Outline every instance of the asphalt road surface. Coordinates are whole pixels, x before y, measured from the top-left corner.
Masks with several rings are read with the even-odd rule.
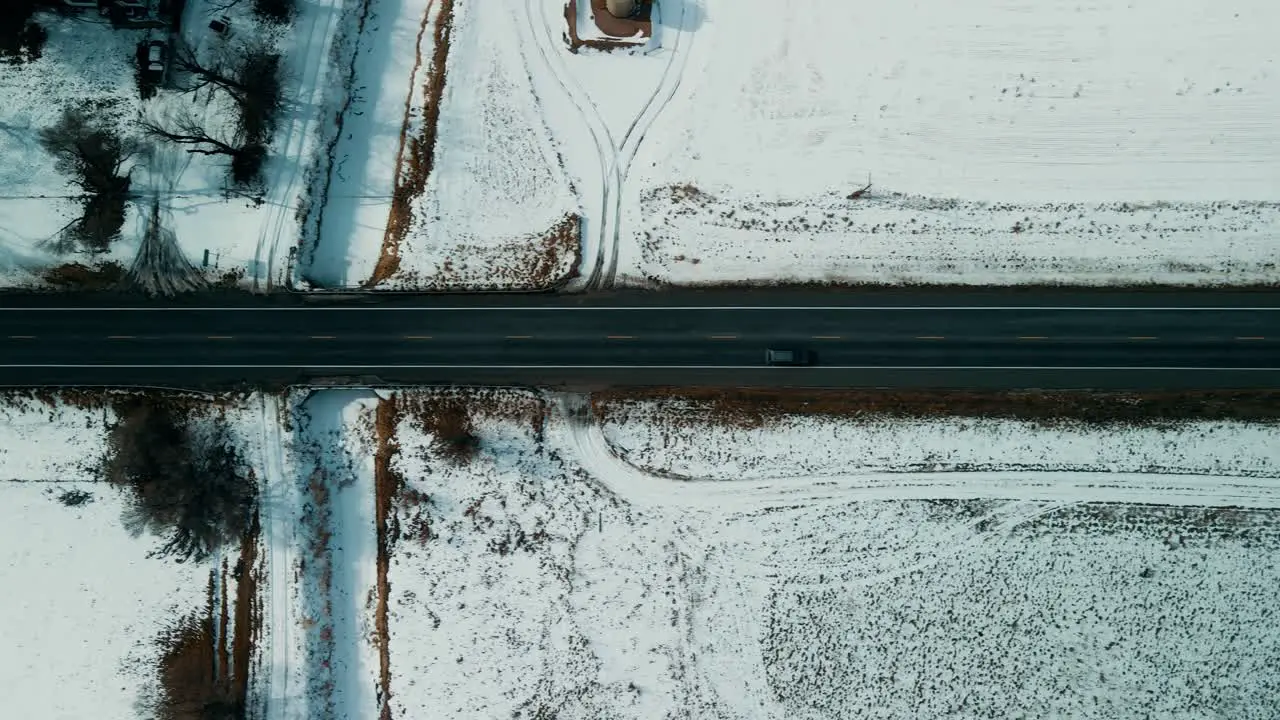
[[[383,302],[330,300],[318,305],[297,299],[221,302],[202,306],[150,304],[116,298],[22,298],[0,306],[0,384],[157,385],[182,387],[273,386],[289,383],[504,383],[597,387],[611,385],[684,385],[937,388],[1251,389],[1280,387],[1280,299],[1271,293],[1190,293],[952,292],[780,293],[739,291],[571,297],[401,298]],[[807,348],[816,352],[816,365],[805,368],[766,367],[767,348]]]

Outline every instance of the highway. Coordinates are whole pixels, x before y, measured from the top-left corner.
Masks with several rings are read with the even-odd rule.
[[[705,385],[986,389],[1255,389],[1280,387],[1280,299],[1272,293],[1144,293],[1044,291],[816,292],[721,291],[593,296],[461,297],[332,300],[321,304],[295,299],[251,299],[172,305],[111,297],[22,297],[0,306],[0,369],[6,385],[97,385],[136,384],[204,388],[282,385],[295,382],[500,383],[593,387],[625,385]],[[766,368],[763,353],[768,347],[805,347],[817,352],[817,364],[807,368]]]

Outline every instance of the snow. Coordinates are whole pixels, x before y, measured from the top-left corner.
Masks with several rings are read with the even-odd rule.
[[[0,397],[0,469],[0,481],[37,482],[92,482],[97,478],[96,465],[103,451],[103,433],[115,416],[109,408],[82,407],[65,404],[52,405],[42,399],[10,392]]]
[[[424,195],[413,203],[414,222],[403,244],[401,270],[405,280],[392,286],[489,285],[519,288],[538,283],[527,250],[567,215],[577,214],[578,205],[550,138],[550,133],[531,86],[523,36],[527,31],[511,8],[499,3],[468,2],[464,0],[454,5],[451,49],[440,116],[434,163]],[[573,257],[560,258],[552,272],[553,278],[569,274]],[[522,262],[508,262],[513,255]]]
[[[530,717],[555,709],[558,717],[837,718],[841,717],[1182,716],[1268,717],[1280,695],[1271,667],[1280,659],[1275,623],[1278,463],[1274,426],[1198,423],[1141,428],[1048,426],[993,420],[915,422],[786,420],[752,430],[717,429],[681,408],[639,404],[594,425],[580,396],[454,390],[401,393],[396,466],[410,490],[396,510],[402,533],[392,548],[390,610],[393,710],[405,716]],[[418,415],[434,396],[460,392],[467,399],[482,446],[475,461],[459,465],[440,456]],[[875,488],[857,497],[839,489],[888,474],[907,492]],[[939,463],[939,471],[886,472],[885,459]],[[967,484],[974,472],[955,468],[999,464],[1001,481]],[[763,479],[808,490],[767,496],[751,492]],[[1241,487],[1252,490],[1245,508],[1232,497]],[[610,442],[628,452],[626,460],[612,455]]]
[[[298,391],[270,406],[264,417],[288,418],[293,425],[287,434],[269,430],[274,458],[268,460],[268,486],[275,489],[264,502],[264,527],[270,529],[269,578],[261,591],[268,600],[270,626],[259,649],[260,657],[270,658],[267,668],[256,671],[250,704],[261,718],[279,719],[376,717],[377,651],[373,641],[373,600],[376,596],[376,535],[374,527],[371,412],[377,398],[369,391]]]
[[[613,403],[600,431],[614,454],[649,473],[710,480],[748,480],[826,475],[834,473],[1003,471],[1010,470],[1217,475],[1222,476],[1280,477],[1280,451],[1276,426],[1238,422],[1169,422],[1154,426],[1102,425],[1062,421],[1051,425],[1020,420],[985,418],[899,418],[871,416],[861,420],[829,416],[783,416],[757,427],[739,427],[720,422],[709,408],[688,401]]]
[[[0,527],[4,530],[5,561],[0,563],[0,587],[5,588],[3,610],[0,614],[0,643],[6,648],[0,663],[0,688],[10,715],[24,717],[133,719],[157,687],[158,637],[181,618],[207,610],[209,588],[223,557],[234,557],[239,548],[229,548],[205,562],[178,563],[171,559],[149,556],[158,543],[154,536],[131,536],[121,519],[128,502],[119,489],[100,481],[94,468],[106,448],[107,429],[115,419],[104,395],[101,403],[84,402],[84,397],[42,397],[6,392],[0,407]],[[224,407],[233,436],[251,456],[257,449],[252,439],[254,398]],[[74,491],[89,495],[84,503],[70,506],[64,496]],[[236,598],[235,587],[229,587],[225,597]]]
[[[385,233],[403,132],[410,103],[418,98],[433,48],[433,30],[439,14],[434,0],[370,0],[364,8],[361,3],[348,3],[346,26],[361,29],[359,33],[347,33],[342,42],[344,70],[351,73],[350,81],[333,85],[327,105],[343,108],[341,131],[335,126],[324,129],[334,135],[331,165],[319,175],[329,183],[327,193],[318,181],[313,192],[325,198],[313,211],[316,218],[310,231],[316,238],[304,247],[302,260],[296,269],[302,281],[325,288],[360,285],[371,276],[378,259]]]
[[[1279,21],[1274,6],[1257,0],[1183,3],[1176,12],[1152,3],[1078,5],[1071,2],[908,3],[888,6],[842,3],[814,12],[777,12],[773,3],[707,1],[704,20],[685,46],[681,87],[641,144],[634,174],[624,187],[620,279],[635,282],[828,281],[886,283],[1131,283],[1242,284],[1273,281],[1278,219],[1275,99],[1280,88],[1267,28]],[[844,199],[869,179],[874,187],[861,201]]]
[[[124,504],[118,491],[89,483],[58,483],[55,488],[37,483],[5,482],[0,485],[3,497],[6,561],[0,564],[0,586],[5,588],[5,611],[0,614],[0,639],[6,648],[0,670],[7,712],[24,717],[134,719],[139,688],[152,682],[157,655],[156,638],[169,622],[204,607],[210,567],[146,557],[154,542],[150,537],[132,538],[119,521]],[[56,494],[75,489],[93,493],[93,501],[81,507],[63,507]]]
[[[307,0],[287,33],[258,28],[247,7],[235,6],[231,40],[216,40],[207,29],[210,0],[192,0],[184,32],[206,51],[266,33],[286,55],[286,111],[273,143],[261,203],[227,189],[223,160],[163,151],[135,158],[133,203],[121,239],[103,256],[59,253],[48,242],[77,210],[73,191],[35,140],[67,103],[82,103],[136,135],[135,119],[190,104],[174,89],[144,103],[133,86],[132,46],[143,34],[42,13],[51,33],[44,57],[27,67],[0,66],[0,90],[17,101],[0,108],[0,150],[11,162],[0,174],[0,286],[42,286],[44,272],[65,262],[133,261],[153,195],[186,258],[209,279],[250,288],[425,290],[460,289],[598,288],[621,285],[807,282],[902,284],[1248,285],[1274,282],[1280,182],[1274,103],[1280,81],[1267,32],[1280,18],[1263,0],[1190,1],[1173,12],[1159,5],[993,0],[976,4],[910,3],[886,7],[844,3],[813,12],[781,11],[764,0],[661,3],[655,10],[651,41],[611,53],[567,48],[561,0],[486,3],[458,0],[447,21],[437,0]],[[452,30],[432,166],[421,188],[412,187],[405,137],[422,136],[436,24],[448,21]],[[577,219],[581,248],[557,234],[566,218]],[[392,211],[395,193],[408,193],[405,208]],[[205,112],[227,115],[216,101]]]
[[[95,117],[123,129],[136,113],[137,97],[133,76],[134,45],[142,36],[141,31],[112,31],[108,26],[42,13],[37,17],[49,34],[40,59],[27,65],[0,64],[0,95],[7,101],[0,105],[0,156],[6,160],[0,168],[0,287],[35,285],[44,270],[66,260],[58,257],[48,246],[58,231],[76,215],[75,204],[64,196],[80,194],[53,166],[53,162],[38,142],[38,131],[55,123],[67,105],[95,108]],[[119,242],[112,258],[126,262],[131,256],[131,247]]]
[[[164,146],[137,154],[130,165],[136,202],[130,203],[120,239],[104,254],[60,253],[48,246],[60,228],[79,215],[75,189],[58,172],[37,139],[39,130],[54,124],[65,106],[90,107],[94,117],[107,119],[127,137],[141,140],[139,118],[161,120],[176,109],[189,108],[216,128],[217,119],[229,116],[227,101],[201,92],[196,98],[164,87],[154,99],[142,101],[134,81],[134,45],[145,37],[161,37],[161,31],[124,30],[77,16],[37,15],[50,34],[42,58],[25,66],[0,65],[0,91],[11,101],[0,108],[0,151],[8,161],[0,174],[0,284],[6,287],[39,287],[46,270],[68,262],[90,263],[115,262],[128,268],[138,250],[152,197],[160,200],[162,224],[174,232],[182,252],[208,279],[268,290],[287,278],[288,256],[300,238],[295,213],[303,195],[307,159],[317,153],[316,140],[322,114],[316,110],[326,86],[329,50],[337,24],[339,0],[300,1],[298,16],[289,32],[260,26],[250,12],[250,4],[240,4],[225,12],[233,21],[229,40],[216,39],[207,27],[210,18],[225,13],[208,0],[190,0],[186,10],[184,38],[203,52],[229,52],[259,36],[283,54],[284,108],[264,171],[266,190],[260,201],[228,186],[225,158],[191,154]]]

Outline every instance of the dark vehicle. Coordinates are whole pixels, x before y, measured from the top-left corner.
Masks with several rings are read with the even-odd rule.
[[[808,366],[813,364],[815,360],[815,355],[811,350],[791,348],[783,349],[771,348],[766,351],[765,361],[769,366]]]
[[[146,53],[143,68],[144,74],[148,81],[155,84],[159,84],[163,82],[167,66],[167,47],[165,41],[153,40],[146,44]]]

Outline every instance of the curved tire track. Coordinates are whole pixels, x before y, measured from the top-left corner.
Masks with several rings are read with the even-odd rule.
[[[587,126],[596,149],[601,181],[601,192],[598,199],[600,205],[595,256],[590,273],[582,273],[587,277],[582,287],[589,290],[597,285],[603,268],[606,233],[605,219],[616,191],[612,185],[611,163],[616,155],[613,138],[596,105],[564,65],[563,59],[556,52],[555,39],[552,30],[537,12],[536,7],[537,0],[526,0],[522,4],[525,15],[524,21],[530,32],[544,64],[574,106],[583,122]],[[584,227],[582,231],[584,237],[588,237],[591,231]],[[582,262],[587,263],[585,251]],[[590,222],[584,217],[584,225]]]
[[[613,205],[613,215],[608,266],[599,285],[604,288],[612,287],[616,278],[621,232],[622,190],[628,178],[631,167],[640,146],[656,120],[674,97],[682,82],[690,48],[695,34],[686,27],[689,20],[688,2],[680,2],[679,31],[675,32],[675,40],[670,48],[670,55],[659,82],[627,129],[621,144],[616,150],[614,166],[616,175],[615,183],[617,190]],[[661,20],[661,4],[656,5]]]
[[[580,287],[585,290],[607,289],[613,285],[617,271],[623,188],[639,146],[655,120],[674,96],[681,83],[692,34],[685,26],[688,16],[688,3],[681,2],[679,8],[679,30],[674,33],[675,40],[659,81],[629,125],[620,143],[615,140],[598,107],[568,69],[558,51],[552,29],[535,10],[536,0],[524,0],[525,22],[533,29],[535,43],[548,69],[573,103],[590,130],[598,154],[602,188],[599,200],[599,227],[595,234],[597,246],[592,269]],[[661,19],[661,3],[656,7]]]

